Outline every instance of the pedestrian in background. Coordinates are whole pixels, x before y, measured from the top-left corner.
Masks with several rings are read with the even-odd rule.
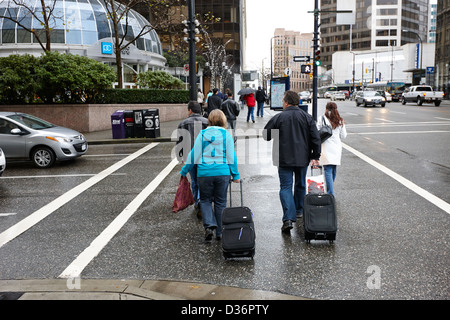
[[[215,230],[217,239],[221,240],[222,212],[226,206],[227,200],[227,190],[231,176],[233,182],[240,182],[240,177],[237,162],[233,139],[229,132],[226,130],[227,124],[227,120],[225,114],[220,110],[213,110],[208,117],[209,127],[201,131],[196,140],[193,148],[189,154],[187,161],[180,172],[183,177],[197,164],[197,174],[200,193],[200,205],[202,212],[202,218],[205,231],[205,241],[211,241]],[[214,209],[212,204],[214,201]]]
[[[282,219],[283,223],[281,230],[285,233],[289,233],[297,217],[302,215],[304,198],[306,194],[306,175],[309,164],[314,165],[318,165],[321,151],[321,140],[316,126],[312,117],[298,107],[299,101],[299,95],[295,92],[291,90],[285,92],[282,102],[283,104],[283,111],[271,118],[264,128],[263,136],[265,140],[269,141],[274,138],[272,153],[273,164],[278,166],[278,172],[280,183],[280,190],[279,195],[283,210],[283,215]],[[292,191],[294,184],[294,195]],[[293,178],[295,176],[295,185]]]
[[[248,108],[247,119],[246,121],[249,122],[250,116],[251,116],[253,123],[255,123],[254,116],[255,98],[254,94],[252,93],[243,96],[243,100],[245,100]]]
[[[176,150],[178,160],[184,163],[187,159],[188,154],[192,150],[196,138],[199,133],[208,126],[208,120],[202,116],[202,109],[199,103],[191,100],[188,104],[188,117],[178,125],[177,136],[178,138]],[[197,165],[193,165],[189,172],[191,179],[191,188],[195,203],[194,204],[194,210],[199,219],[201,216],[201,211],[199,205],[200,198],[197,177]]]
[[[240,112],[240,109],[238,103],[233,99],[233,95],[232,91],[228,89],[227,94],[227,100],[224,101],[221,106],[221,109],[224,113],[227,119],[228,125],[228,129],[232,129],[234,141],[236,142],[235,138],[236,120]]]
[[[204,96],[204,95],[201,90],[202,89],[198,89],[197,97],[197,101],[200,105],[202,109],[200,110],[203,110]]]
[[[327,193],[335,195],[334,188],[334,183],[337,171],[337,166],[341,164],[342,146],[341,139],[345,139],[347,135],[344,119],[339,114],[336,103],[332,102],[328,102],[325,111],[324,115],[319,118],[317,124],[319,131],[323,124],[322,119],[324,119],[326,124],[332,127],[332,136],[323,143],[321,147],[321,151],[320,164],[323,165],[326,185],[327,189]]]
[[[209,115],[211,111],[216,110],[214,109],[219,109],[221,108],[222,100],[223,99],[218,96],[219,90],[216,88],[214,88],[212,92],[212,95],[208,98],[208,102],[207,113]]]
[[[261,87],[262,86],[258,86],[258,89],[256,93],[257,111],[257,116],[259,116],[263,117],[264,104],[267,97],[264,91]]]

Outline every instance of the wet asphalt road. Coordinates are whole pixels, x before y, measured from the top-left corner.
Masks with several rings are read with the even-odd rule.
[[[160,183],[116,233],[83,268],[80,277],[88,279],[158,279],[179,280],[275,291],[298,296],[323,299],[449,299],[450,275],[449,261],[450,191],[450,105],[440,107],[390,104],[383,108],[356,108],[353,102],[338,102],[339,110],[347,123],[348,137],[344,142],[346,146],[335,184],[338,213],[338,235],[333,245],[320,240],[305,244],[300,218],[288,237],[280,232],[282,213],[278,195],[279,186],[277,170],[271,163],[271,145],[256,136],[274,111],[267,110],[264,119],[258,117],[255,124],[245,122],[245,109],[238,119],[238,133],[250,138],[239,138],[237,148],[240,173],[244,180],[244,202],[254,213],[257,238],[256,254],[253,261],[226,261],[222,259],[220,242],[203,243],[203,227],[189,208],[175,215],[171,211],[181,168],[178,164]],[[160,143],[99,181],[8,242],[0,246],[0,279],[50,279],[59,277],[135,198],[171,162],[174,143]],[[0,235],[63,194],[74,192],[75,188],[147,145],[143,144],[128,145],[91,145],[87,155],[70,163],[59,163],[49,170],[36,170],[28,162],[10,163],[0,181]],[[233,184],[234,201],[239,204],[238,187]],[[321,115],[326,100],[321,99],[318,104]]]

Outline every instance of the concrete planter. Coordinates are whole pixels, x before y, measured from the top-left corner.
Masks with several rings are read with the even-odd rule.
[[[181,120],[187,117],[187,104],[50,104],[37,104],[33,105],[0,105],[0,111],[4,111],[21,112],[33,115],[48,121],[56,125],[70,128],[83,133],[92,132],[111,129],[111,115],[117,110],[130,110],[153,109],[159,109],[159,116],[161,122],[177,120]]]

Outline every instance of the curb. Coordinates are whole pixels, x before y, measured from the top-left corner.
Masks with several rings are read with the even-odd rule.
[[[15,280],[0,280],[0,299],[9,300],[312,300],[308,298],[299,297],[281,293],[261,290],[244,289],[236,287],[189,282],[161,280],[136,280],[114,279],[37,279]]]

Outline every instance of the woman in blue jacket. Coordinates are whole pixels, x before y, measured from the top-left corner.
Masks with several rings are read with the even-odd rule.
[[[209,123],[209,127],[203,130],[197,137],[194,146],[190,152],[187,160],[180,173],[185,177],[195,163],[197,166],[197,175],[200,194],[200,205],[202,213],[202,218],[205,229],[205,241],[211,241],[215,230],[217,239],[221,240],[221,231],[222,211],[226,207],[227,199],[227,191],[231,175],[233,182],[238,183],[240,179],[233,139],[229,132],[225,129],[227,126],[227,118],[221,110],[216,109],[211,112],[208,118]],[[214,202],[214,211],[213,209],[212,202]]]

